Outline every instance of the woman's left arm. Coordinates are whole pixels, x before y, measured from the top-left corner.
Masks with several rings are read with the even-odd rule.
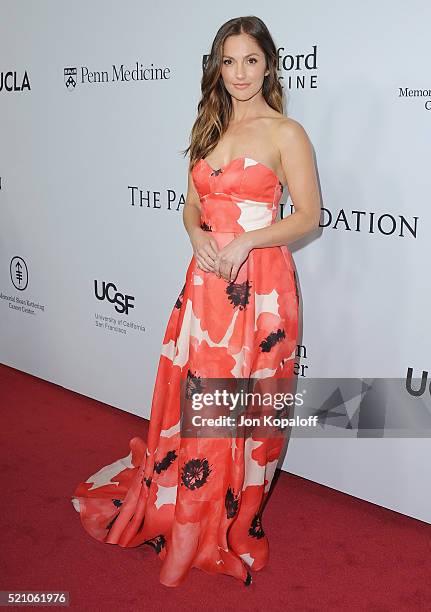
[[[321,211],[319,190],[311,142],[305,130],[299,122],[287,117],[277,131],[282,166],[287,182],[289,192],[294,208],[294,212],[285,218],[267,227],[246,232],[242,237],[250,249],[262,247],[280,246],[292,243],[317,228],[319,224]]]

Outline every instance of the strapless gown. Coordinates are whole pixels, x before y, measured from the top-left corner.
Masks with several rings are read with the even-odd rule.
[[[128,455],[105,466],[77,486],[71,499],[86,531],[101,542],[127,547],[146,545],[154,550],[161,561],[159,581],[166,586],[179,586],[188,576],[191,568],[233,576],[248,585],[252,580],[252,571],[262,569],[268,562],[269,546],[262,522],[262,513],[284,441],[281,437],[218,438],[184,438],[180,428],[180,379],[191,376],[196,380],[214,378],[249,378],[293,377],[298,329],[298,299],[297,280],[292,257],[287,245],[252,249],[234,281],[230,283],[212,273],[200,270],[193,255],[187,269],[184,284],[173,306],[164,335],[152,399],[148,439],[137,436],[128,442]],[[221,248],[241,233],[265,227],[275,222],[283,188],[276,174],[267,165],[241,156],[215,171],[203,158],[194,166],[192,174],[201,205],[201,228],[211,233]]]

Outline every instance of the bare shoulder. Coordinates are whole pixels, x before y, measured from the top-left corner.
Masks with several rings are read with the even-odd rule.
[[[274,137],[279,149],[281,165],[288,187],[291,198],[297,211],[301,209],[308,212],[314,219],[318,219],[320,214],[320,200],[317,176],[312,144],[306,130],[300,122],[291,118],[285,117],[279,124]]]
[[[301,123],[293,118],[285,117],[278,120],[278,124],[275,131],[275,140],[279,146],[280,154],[286,153],[294,147],[310,147],[311,143],[308,135],[305,129]]]

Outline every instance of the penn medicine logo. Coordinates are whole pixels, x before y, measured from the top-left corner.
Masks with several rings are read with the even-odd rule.
[[[75,67],[66,67],[68,68],[64,68],[64,79],[66,87],[69,91],[73,91],[75,88],[77,84],[77,68]]]

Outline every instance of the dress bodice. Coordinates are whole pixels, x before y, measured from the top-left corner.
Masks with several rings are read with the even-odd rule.
[[[243,156],[234,159],[229,163],[216,170],[211,167],[202,157],[193,167],[192,175],[195,186],[200,198],[201,208],[201,227],[209,231],[239,233],[265,227],[274,223],[283,190],[283,186],[274,171],[264,164]]]

